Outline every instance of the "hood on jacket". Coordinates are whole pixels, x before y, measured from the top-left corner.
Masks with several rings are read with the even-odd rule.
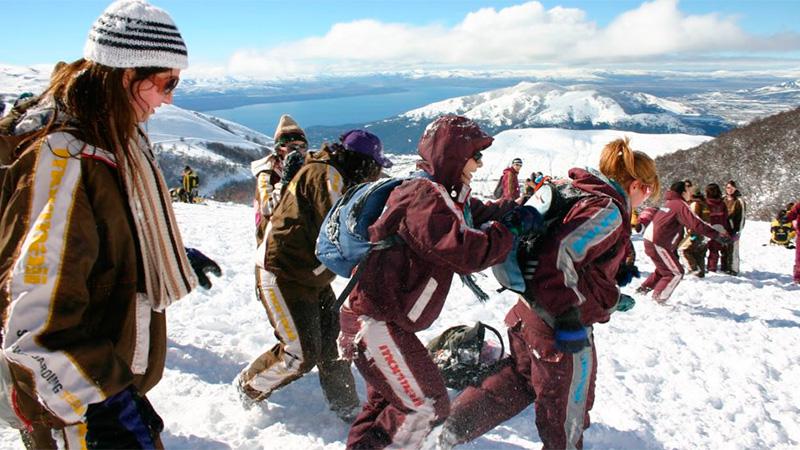
[[[611,197],[617,202],[628,210],[630,210],[629,199],[621,186],[597,171],[577,168],[572,168],[568,173],[569,177],[574,181],[572,185],[586,192],[597,195],[603,195]]]
[[[432,122],[425,130],[418,144],[418,152],[422,159],[416,166],[430,175],[432,180],[445,186],[449,192],[459,194],[462,190],[461,176],[468,159],[472,158],[474,154],[487,148],[492,144],[493,138],[481,130],[475,122],[462,116],[450,115],[445,115]]]
[[[675,200],[680,200],[685,202],[681,194],[671,190],[670,190],[665,193],[665,195],[664,199],[666,203],[666,201]]]

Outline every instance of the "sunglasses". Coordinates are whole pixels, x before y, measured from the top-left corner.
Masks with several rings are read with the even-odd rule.
[[[482,158],[482,152],[479,151],[479,152],[474,153],[472,157],[476,162],[480,162]]]
[[[173,93],[177,86],[181,78],[173,76],[168,78],[161,78],[153,76],[151,79],[152,82],[157,88],[162,95],[167,96]]]

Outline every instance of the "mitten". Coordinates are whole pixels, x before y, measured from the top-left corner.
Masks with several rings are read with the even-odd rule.
[[[616,275],[616,279],[618,286],[622,287],[627,285],[631,282],[633,278],[640,278],[640,273],[637,266],[634,264],[627,264],[623,263],[620,266]]]
[[[186,247],[185,250],[190,263],[198,279],[200,286],[206,289],[210,289],[212,284],[206,274],[207,273],[211,273],[219,277],[222,273],[218,264],[209,258],[197,249]]]
[[[626,294],[621,293],[616,307],[615,306],[616,311],[625,312],[631,310],[635,305],[635,299],[630,296]]]
[[[531,206],[523,205],[524,206],[519,206],[506,213],[500,220],[501,223],[513,233],[518,236],[525,234],[532,230],[536,229],[542,226],[543,222],[541,216],[537,210]]]
[[[103,400],[89,405],[85,414],[86,431],[85,440],[88,448],[156,448],[159,434],[163,431],[164,425],[162,420],[152,407],[147,399],[139,394],[134,387],[128,385],[126,389]]]
[[[556,349],[561,352],[566,353],[577,353],[590,345],[587,328],[580,322],[579,312],[575,307],[571,307],[566,312],[556,317],[554,327],[554,333]]]

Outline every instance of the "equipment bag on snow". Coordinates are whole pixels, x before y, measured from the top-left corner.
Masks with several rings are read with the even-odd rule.
[[[552,234],[553,230],[560,224],[575,204],[581,199],[591,194],[574,187],[570,181],[558,183],[546,182],[528,200],[525,204],[534,207],[541,214],[544,225],[521,236],[516,237],[511,251],[503,262],[492,266],[492,272],[503,288],[522,294],[526,292],[526,280],[531,280],[538,264],[537,254],[544,239]]]
[[[453,389],[462,390],[468,386],[476,386],[499,369],[504,352],[504,347],[502,337],[496,329],[480,322],[476,322],[474,326],[460,325],[449,328],[429,342],[426,348],[440,371],[446,386]],[[496,335],[498,344],[490,340],[486,340],[486,332],[487,328]]]

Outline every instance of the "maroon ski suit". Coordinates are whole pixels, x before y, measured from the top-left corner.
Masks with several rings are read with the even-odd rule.
[[[800,284],[800,219],[800,201],[798,201],[791,210],[787,213],[786,217],[789,221],[793,221],[798,220],[795,226],[797,231],[796,246],[796,251],[794,269],[794,275],[793,273],[794,282]]]
[[[506,317],[511,355],[502,369],[485,380],[480,387],[469,387],[454,400],[451,415],[446,424],[444,432],[451,440],[460,443],[472,440],[523,410],[534,401],[537,428],[545,449],[582,448],[582,431],[590,426],[589,411],[593,406],[596,374],[596,354],[591,328],[593,324],[607,322],[620,299],[615,277],[620,264],[626,258],[631,230],[627,196],[608,182],[582,169],[572,169],[569,173],[574,186],[592,194],[575,204],[554,233],[553,238],[546,241],[539,254],[539,263],[527,294],[535,300],[533,306],[521,297]],[[555,347],[553,319],[573,307],[579,310],[581,323],[588,328],[592,345],[575,354],[559,352]]]
[[[655,270],[641,285],[653,290],[653,299],[660,303],[666,302],[683,277],[684,269],[680,263],[677,251],[678,244],[682,241],[684,234],[684,228],[688,228],[699,234],[703,235],[712,239],[716,239],[720,233],[694,213],[678,192],[668,191],[665,196],[665,204],[655,216],[645,232],[644,241],[645,252],[653,261],[655,265]]]
[[[728,212],[727,207],[722,199],[707,198],[706,202],[709,209],[709,222],[715,229],[720,230],[724,229],[730,233],[730,222],[728,218]],[[711,240],[708,245],[708,251],[707,272],[716,272],[718,269],[718,263],[724,250],[724,245],[716,241]]]
[[[347,445],[349,449],[418,448],[433,427],[448,417],[450,408],[448,394],[438,369],[415,333],[430,326],[440,313],[455,274],[467,274],[485,269],[504,260],[514,243],[511,231],[495,220],[517,205],[509,200],[485,204],[469,196],[469,187],[461,182],[461,174],[468,159],[491,144],[492,138],[482,132],[474,122],[459,116],[444,116],[429,126],[419,143],[419,153],[423,160],[417,166],[432,177],[408,180],[391,192],[383,215],[369,229],[371,242],[375,242],[396,234],[402,238],[403,244],[372,252],[366,257],[362,276],[341,311],[340,353],[346,358],[352,358],[367,384],[368,401],[350,430]]]
[[[502,199],[515,200],[520,196],[520,190],[517,171],[513,167],[509,167],[504,170],[501,180],[503,191]]]

